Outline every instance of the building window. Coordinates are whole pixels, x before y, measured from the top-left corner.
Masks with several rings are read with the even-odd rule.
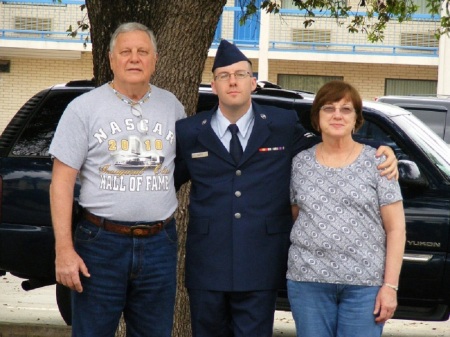
[[[427,4],[427,0],[413,0],[414,4],[418,6],[419,7],[416,13],[417,14],[428,14],[428,10],[426,6]]]
[[[400,32],[400,46],[406,46],[413,47],[415,46],[422,47],[439,48],[439,41],[434,35],[434,31],[429,31],[427,32]]]
[[[292,0],[281,0],[281,8],[284,9],[299,9]],[[347,6],[347,0],[341,0],[341,6]],[[425,0],[414,0],[417,1],[427,1]]]
[[[309,29],[301,28],[292,28],[292,38],[293,42],[308,43],[331,43],[331,36],[332,32],[328,29],[315,29],[307,28]],[[298,48],[310,48],[310,45],[305,45],[299,44],[295,46]],[[326,49],[328,47],[325,45],[319,45],[314,48]]]
[[[421,80],[399,79],[386,79],[385,84],[385,95],[426,95],[435,96],[437,93],[437,81],[433,80]]]
[[[17,30],[27,30],[48,31],[52,31],[52,20],[53,19],[49,18],[29,17],[17,16],[14,19],[14,29]]]
[[[333,80],[343,80],[343,76],[324,76],[304,75],[282,74],[278,74],[277,82],[282,88],[288,89],[316,93],[319,89],[322,86],[326,83]]]
[[[298,9],[298,7],[294,4],[292,0],[281,0],[281,8],[284,9]]]

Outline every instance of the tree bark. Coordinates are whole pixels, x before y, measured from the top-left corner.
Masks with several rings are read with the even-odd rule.
[[[155,34],[158,46],[158,59],[156,71],[150,82],[174,93],[185,107],[187,115],[194,115],[198,98],[198,90],[208,51],[213,39],[217,24],[227,0],[137,0],[133,1],[121,0],[86,0],[86,5],[89,17],[93,59],[93,71],[96,84],[100,85],[112,79],[108,56],[110,37],[119,24],[132,21],[140,22],[150,28]],[[184,265],[185,245],[188,216],[187,208],[189,191],[189,186],[185,186],[178,192],[179,206],[176,216],[179,239],[178,282],[173,336],[191,337],[190,316],[187,295],[184,286]],[[116,336],[125,336],[125,329],[122,321]]]

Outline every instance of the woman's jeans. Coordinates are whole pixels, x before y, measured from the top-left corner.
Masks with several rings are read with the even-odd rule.
[[[291,306],[291,310],[295,321],[297,333],[297,337],[380,337],[383,329],[383,324],[376,324],[374,315],[375,301],[380,287],[359,286],[323,283],[299,282],[287,280],[288,295]]]
[[[91,276],[87,278],[82,276],[83,293],[73,292],[72,337],[114,337],[122,312],[126,323],[127,337],[170,337],[172,331],[176,285],[177,243],[175,220],[170,221],[161,232],[153,236],[142,238],[136,238],[106,231],[83,219],[78,225],[75,234],[75,249],[85,263]]]

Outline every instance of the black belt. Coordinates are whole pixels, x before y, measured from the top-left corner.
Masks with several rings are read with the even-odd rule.
[[[82,213],[83,218],[87,220],[95,225],[108,231],[116,233],[130,236],[135,237],[145,237],[152,236],[157,234],[172,220],[174,216],[173,214],[168,218],[164,220],[146,223],[139,223],[136,225],[124,225],[95,215],[84,209],[83,208]]]

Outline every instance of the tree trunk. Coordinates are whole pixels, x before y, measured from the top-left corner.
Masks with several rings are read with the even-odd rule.
[[[198,90],[208,51],[213,39],[216,27],[227,0],[137,0],[133,1],[121,0],[86,0],[86,6],[88,11],[90,24],[90,34],[93,47],[93,71],[96,83],[100,85],[112,79],[108,56],[110,37],[119,24],[131,21],[136,21],[146,25],[155,33],[158,46],[158,61],[155,74],[150,82],[174,93],[185,107],[187,115],[194,115],[198,97]],[[184,285],[184,262],[186,233],[188,217],[187,206],[188,202],[189,186],[185,186],[178,192],[179,206],[176,216],[179,241],[178,283],[173,336],[180,336],[187,337],[191,335],[188,300]],[[122,321],[116,336],[125,336],[125,329]]]

